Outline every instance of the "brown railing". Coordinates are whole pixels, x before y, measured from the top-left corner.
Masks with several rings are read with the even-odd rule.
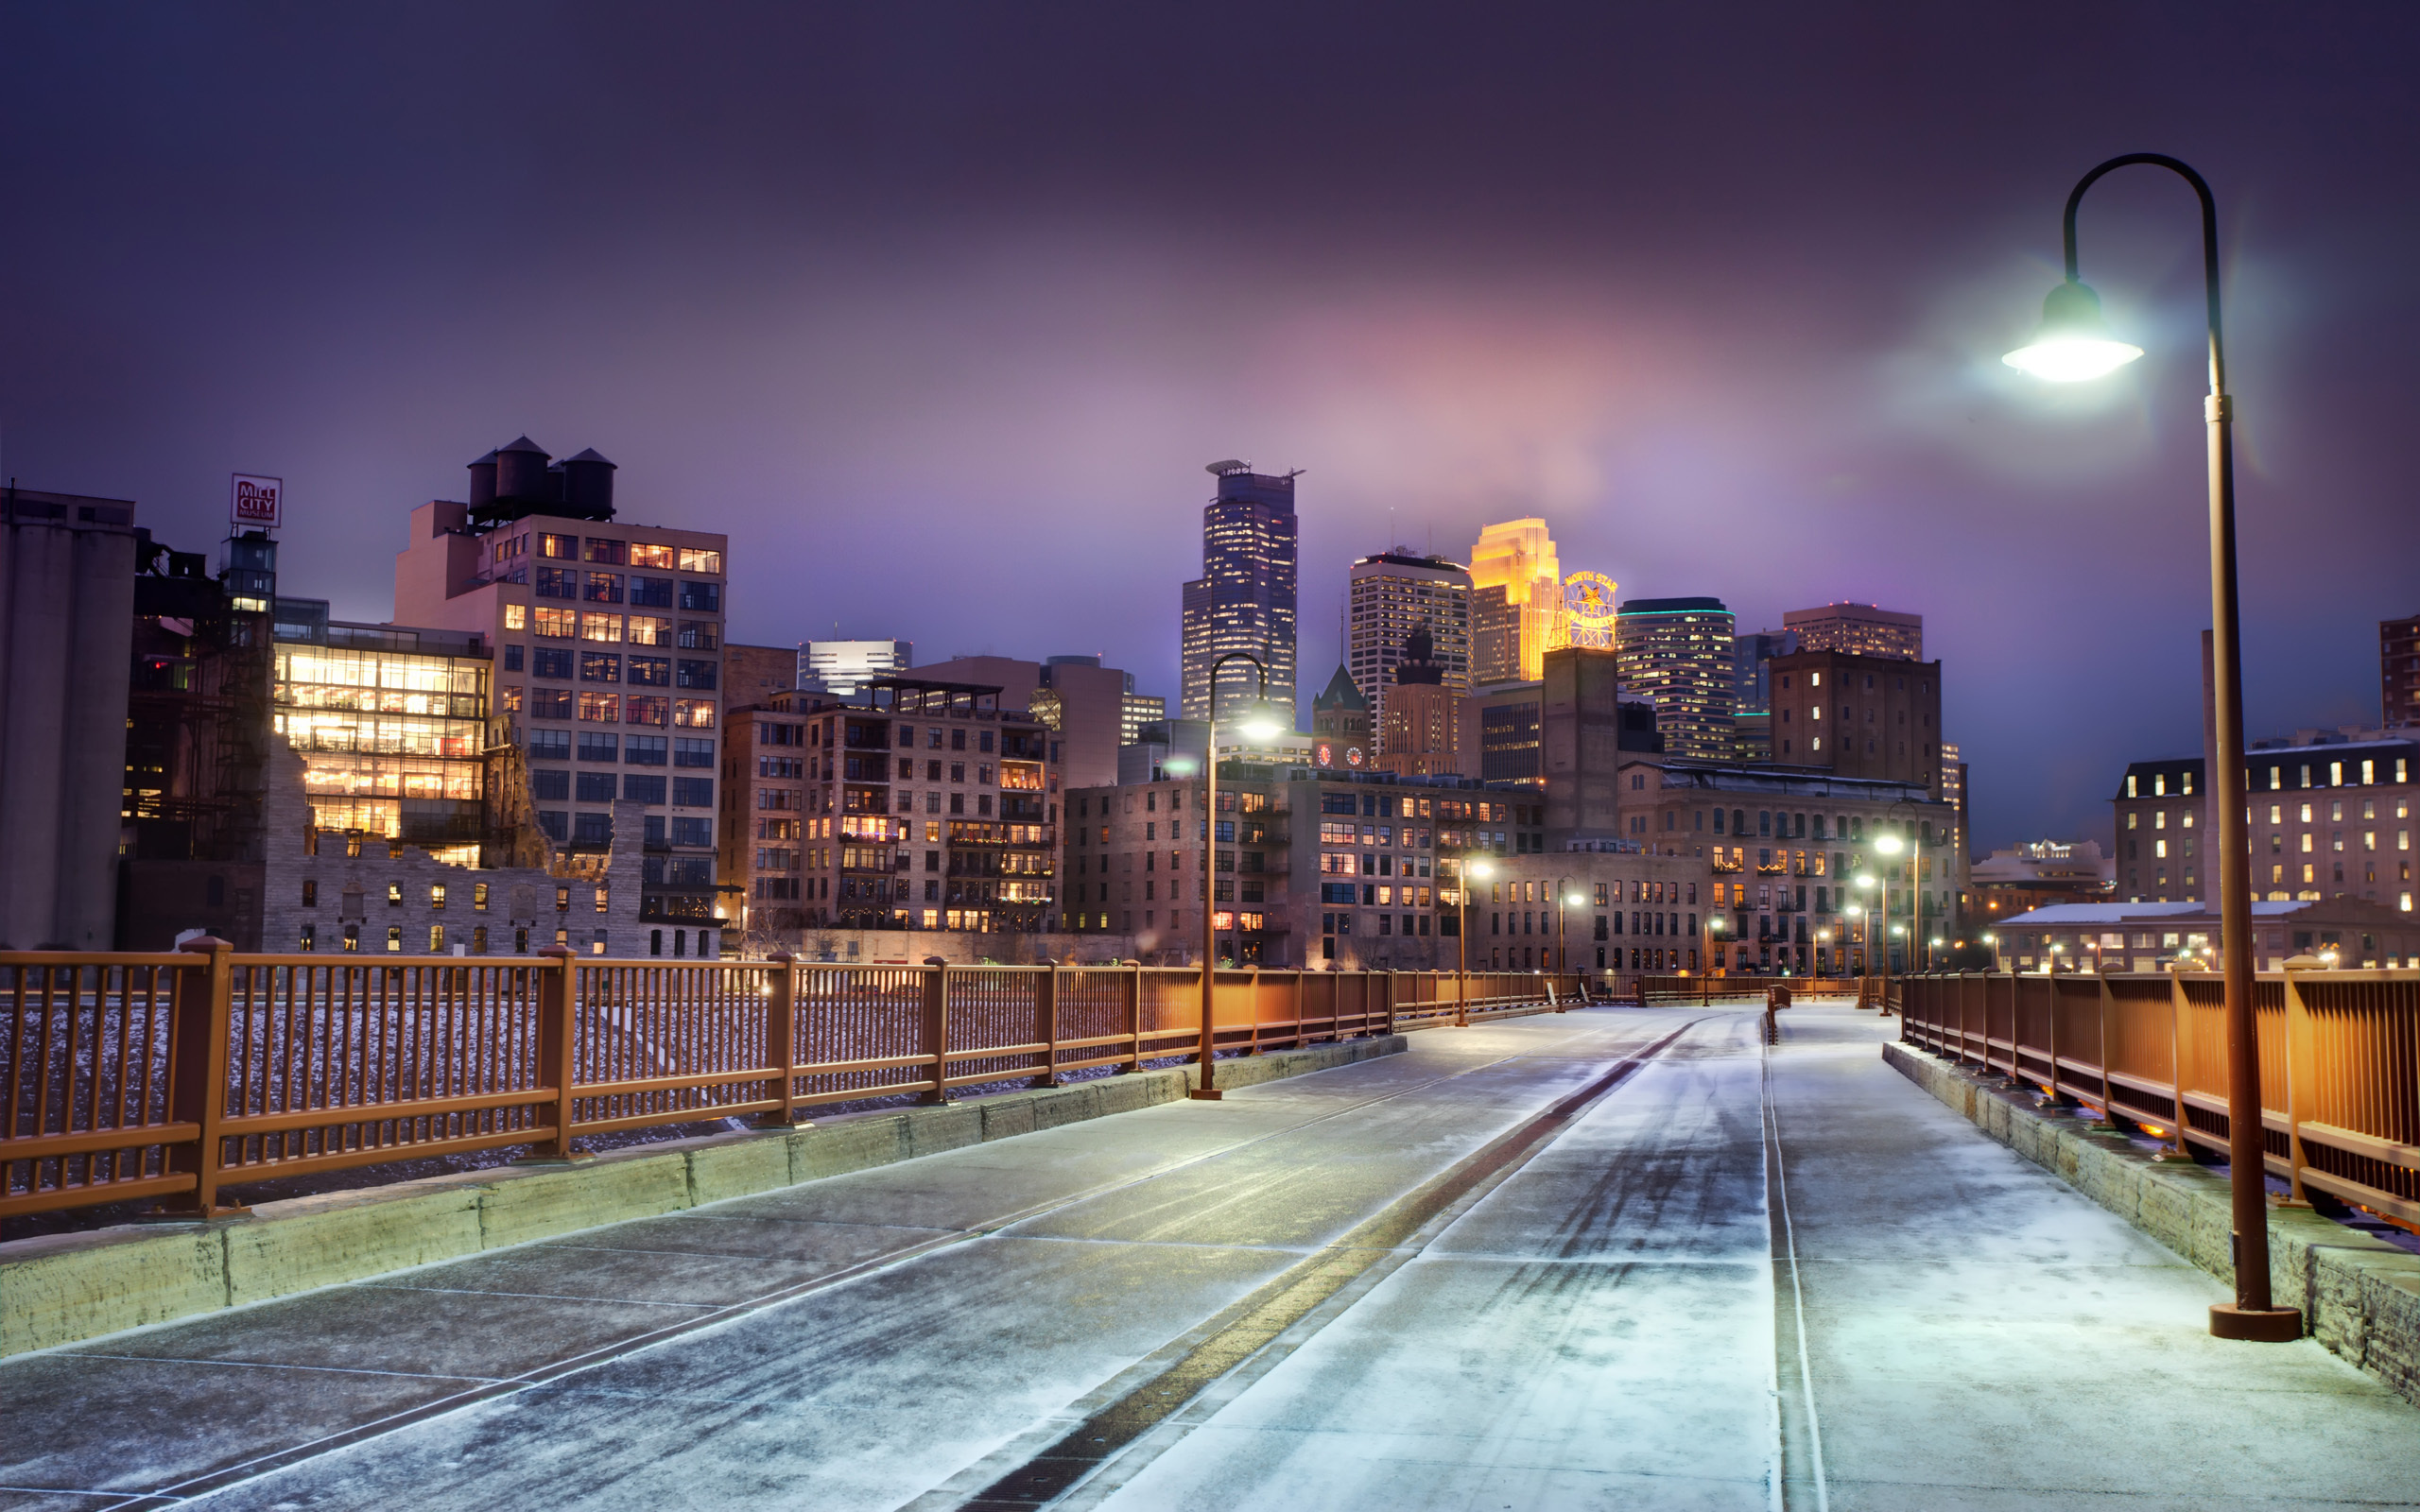
[[[1199,1057],[1200,971],[1136,967],[861,967],[772,961],[670,963],[584,958],[558,946],[529,957],[386,959],[343,954],[239,955],[219,941],[164,954],[0,954],[0,1215],[150,1198],[186,1211],[220,1212],[222,1185],[520,1145],[541,1158],[571,1159],[581,1137],[738,1117],[786,1126],[820,1106],[907,1095],[935,1103],[960,1090]],[[1342,972],[1239,970],[1214,976],[1215,1049],[1243,1054],[1582,1002],[1578,979],[1521,973]]]
[[[2062,974],[1918,976],[1899,982],[1905,1040],[2132,1119],[2184,1152],[2188,1143],[2223,1154],[2228,1141],[2226,1046],[2221,978],[2211,974]],[[2420,971],[2294,971],[2257,973],[2254,986],[2259,1034],[2264,1142],[2269,1171],[2290,1181],[2297,1200],[2310,1188],[2410,1223],[2420,1223]]]

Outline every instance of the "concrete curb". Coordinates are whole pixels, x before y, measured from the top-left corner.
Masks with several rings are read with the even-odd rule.
[[[1882,1047],[1886,1062],[1981,1129],[2231,1286],[2229,1189],[2223,1177],[2186,1161],[2156,1161],[2118,1133],[2092,1130],[2071,1116],[2048,1116],[2032,1107],[2031,1092],[2015,1092],[1917,1047],[1893,1042]],[[2277,1304],[2301,1309],[2310,1335],[2403,1397],[2420,1404],[2420,1257],[2305,1210],[2273,1209],[2270,1215],[2272,1286]]]
[[[464,1173],[260,1204],[248,1218],[203,1224],[130,1226],[0,1244],[0,1357],[87,1340],[95,1336],[755,1194],[926,1155],[1183,1099],[1199,1079],[1197,1067],[1113,1075],[1069,1086],[1001,1093],[947,1106],[838,1116],[804,1129],[741,1132],[627,1148],[572,1165],[530,1165]],[[1393,1034],[1219,1061],[1218,1083],[1238,1089],[1398,1053],[1408,1040]]]

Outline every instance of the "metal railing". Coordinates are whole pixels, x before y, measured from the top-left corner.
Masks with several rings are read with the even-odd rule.
[[[1904,978],[1898,983],[1904,1040],[2133,1120],[2184,1154],[2188,1143],[2223,1154],[2228,1141],[2226,1041],[2221,978],[2213,972],[2165,974],[1973,974]],[[2290,1181],[2296,1201],[2310,1188],[2410,1223],[2420,1223],[2420,971],[2292,970],[2256,975],[2264,1143],[2270,1172]]]
[[[148,1198],[200,1214],[227,1211],[222,1185],[521,1145],[538,1159],[574,1159],[582,1137],[732,1118],[790,1127],[816,1107],[904,1096],[942,1103],[957,1090],[1015,1082],[1053,1086],[1072,1074],[1200,1058],[1200,969],[1121,966],[853,966],[772,960],[673,963],[581,957],[560,946],[528,956],[385,959],[345,954],[238,955],[222,941],[196,941],[171,954],[0,953],[0,1215]],[[1214,975],[1215,1050],[1246,1054],[1584,1002],[1578,978],[1519,973],[1243,971]]]

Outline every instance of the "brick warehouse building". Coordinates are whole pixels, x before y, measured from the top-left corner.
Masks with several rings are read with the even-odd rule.
[[[850,699],[795,691],[735,711],[723,756],[722,869],[748,948],[789,946],[803,931],[892,929],[1029,934],[1053,930],[1057,923],[1059,764],[1064,751],[1057,732],[1030,711],[1001,708],[999,687],[907,677],[874,678]]]

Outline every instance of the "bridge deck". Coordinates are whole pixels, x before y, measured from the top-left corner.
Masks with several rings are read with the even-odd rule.
[[[1188,1104],[1118,1116],[0,1364],[0,1507],[154,1505],[216,1488],[213,1506],[305,1508],[372,1505],[946,1507],[1057,1504],[1132,1507],[1970,1506],[2238,1507],[2420,1502],[2420,1413],[2315,1345],[2221,1345],[2203,1332],[2215,1282],[1975,1130],[1880,1064],[1877,1022],[1837,1006],[1793,1007],[1768,1055],[1757,1011],[1720,1006],[1600,1010],[1415,1035],[1410,1053]]]

